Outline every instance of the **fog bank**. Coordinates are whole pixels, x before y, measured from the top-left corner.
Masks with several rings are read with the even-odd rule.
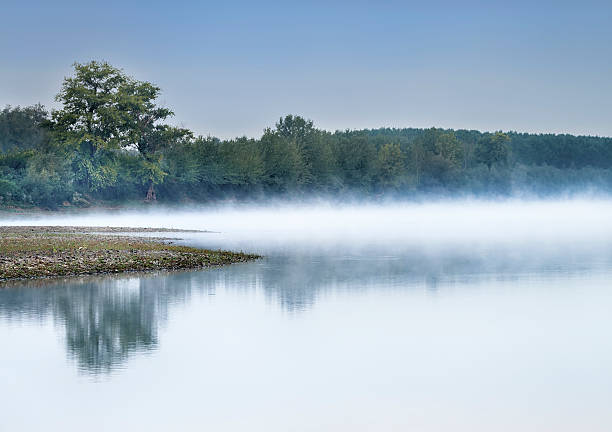
[[[152,207],[140,210],[63,214],[55,213],[23,217],[5,217],[0,222],[7,225],[73,225],[96,226],[158,227],[207,230],[217,232],[201,237],[214,243],[226,243],[228,247],[254,248],[261,251],[289,247],[312,249],[340,247],[352,249],[370,247],[392,250],[417,247],[430,248],[466,246],[507,246],[550,247],[606,244],[612,240],[612,200],[575,199],[555,201],[451,201],[419,204],[411,203],[348,205],[339,206],[328,203],[309,205],[285,203],[266,206],[233,205],[229,206],[177,208]]]

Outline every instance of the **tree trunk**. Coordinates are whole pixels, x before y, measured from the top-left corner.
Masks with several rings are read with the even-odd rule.
[[[152,180],[150,180],[148,189],[145,201],[148,202],[152,202],[156,201],[156,196],[154,188],[154,185]]]

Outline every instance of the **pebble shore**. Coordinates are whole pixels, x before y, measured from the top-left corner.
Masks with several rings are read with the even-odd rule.
[[[152,228],[99,227],[1,226],[0,231],[0,282],[11,280],[135,271],[194,269],[213,267],[258,259],[259,255],[217,250],[208,250],[172,244],[173,239],[158,237],[141,237],[126,235],[117,235],[117,233],[145,233],[190,232],[194,231]]]

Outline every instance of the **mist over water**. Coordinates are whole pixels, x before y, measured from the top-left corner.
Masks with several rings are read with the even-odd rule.
[[[284,203],[254,206],[242,205],[190,208],[151,208],[132,211],[83,213],[49,216],[11,218],[7,224],[157,227],[206,230],[213,233],[202,234],[180,233],[163,235],[181,238],[184,243],[211,248],[233,249],[260,253],[269,257],[321,256],[339,258],[359,257],[373,259],[410,258],[424,273],[443,266],[447,271],[469,274],[505,270],[519,272],[543,270],[548,267],[562,267],[570,271],[605,266],[612,257],[612,200],[573,199],[554,201],[523,201],[519,200],[497,201],[443,201],[431,203],[404,203],[337,205],[327,202],[311,205]]]
[[[141,226],[208,230],[240,237],[245,244],[249,242],[262,250],[281,245],[300,243],[307,247],[328,246],[336,244],[364,246],[375,244],[393,247],[407,243],[435,244],[488,243],[515,244],[521,242],[579,241],[590,242],[612,237],[612,225],[608,223],[612,214],[612,200],[581,200],[535,201],[508,200],[504,201],[444,201],[432,203],[416,203],[341,205],[322,203],[315,205],[280,203],[264,206],[245,205],[173,208],[155,207],[130,211],[87,212],[59,215],[22,216],[5,219],[4,224],[115,226],[137,227]]]
[[[0,392],[0,406],[10,407],[0,419],[0,430],[41,430],[47,424],[62,424],[66,430],[108,430],[113,424],[128,424],[139,430],[311,430],[533,431],[610,430],[612,419],[607,402],[612,398],[612,345],[608,334],[612,324],[612,200],[577,199],[552,201],[464,201],[339,205],[321,201],[317,206],[289,203],[180,208],[153,207],[135,210],[25,216],[11,216],[3,224],[157,227],[208,230],[204,233],[162,233],[182,244],[263,253],[262,260],[210,270],[70,278],[65,280],[17,282],[0,290],[0,340],[6,353],[0,359],[0,382],[8,383],[9,392]],[[32,405],[43,414],[39,417],[27,416]],[[103,410],[103,421],[91,423]]]

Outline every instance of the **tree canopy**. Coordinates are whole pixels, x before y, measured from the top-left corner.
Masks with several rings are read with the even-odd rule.
[[[109,201],[155,200],[200,202],[223,199],[257,199],[270,196],[304,197],[314,193],[330,197],[413,197],[419,194],[484,194],[507,195],[519,192],[539,195],[593,189],[608,192],[612,186],[612,139],[600,137],[443,129],[387,128],[328,132],[317,128],[312,120],[294,114],[281,117],[275,125],[264,129],[261,137],[222,140],[212,137],[195,136],[192,132],[168,123],[175,113],[157,102],[162,90],[152,83],[138,80],[106,62],[93,61],[85,64],[75,63],[73,74],[65,78],[56,99],[61,107],[50,112],[41,105],[26,107],[5,107],[0,113],[0,205],[40,206],[87,205]]]

